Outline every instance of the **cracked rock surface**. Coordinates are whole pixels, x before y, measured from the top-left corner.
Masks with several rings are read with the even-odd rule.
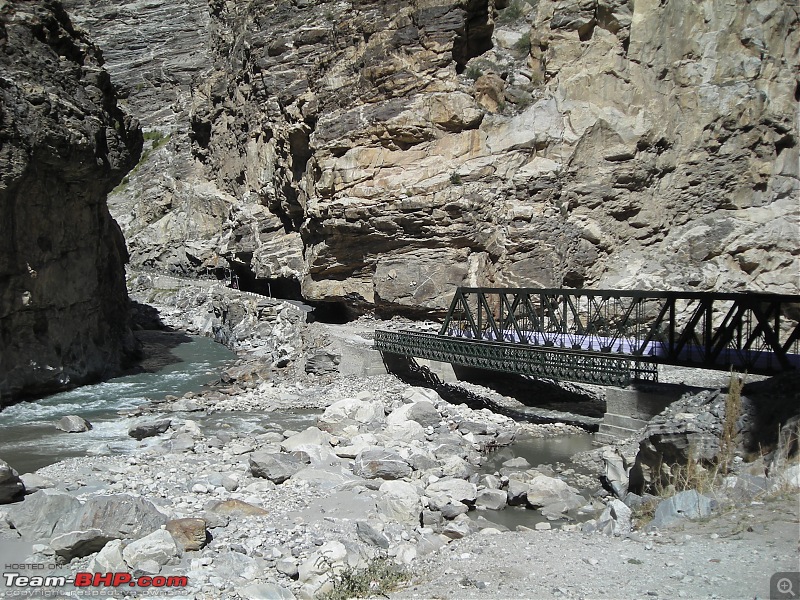
[[[101,0],[71,0],[71,8],[108,49],[109,69],[120,69],[141,55],[142,70],[130,71],[128,105],[135,107],[138,81],[148,83],[144,98],[175,94],[175,105],[189,108],[149,122],[169,137],[112,198],[113,211],[123,227],[134,264],[185,273],[228,268],[247,278],[253,290],[268,283],[289,297],[346,303],[354,309],[413,316],[442,312],[455,285],[685,289],[798,293],[798,83],[795,66],[800,40],[797,12],[785,3],[711,0],[661,3],[602,0],[376,2],[216,2],[148,3],[147,18],[125,13],[122,21],[143,31],[136,41],[109,33],[119,26]],[[176,82],[158,80],[158,89],[143,72],[174,61]],[[202,55],[211,57],[213,68],[188,78]],[[189,35],[174,23],[188,14],[199,26]]]

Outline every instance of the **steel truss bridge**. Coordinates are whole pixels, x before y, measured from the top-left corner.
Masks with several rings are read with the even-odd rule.
[[[624,387],[635,381],[657,381],[657,364],[663,364],[771,375],[800,367],[800,296],[753,293],[662,292],[524,288],[516,289],[458,287],[438,335],[408,330],[396,331],[378,330],[375,334],[375,347],[381,352],[427,359],[465,366],[553,379]]]

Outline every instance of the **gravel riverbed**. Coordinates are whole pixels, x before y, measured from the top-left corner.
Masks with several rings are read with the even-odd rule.
[[[4,558],[54,566],[53,574],[129,572],[134,576],[186,576],[185,587],[160,590],[168,598],[253,600],[321,597],[332,591],[341,572],[386,560],[404,570],[403,582],[391,591],[375,586],[373,596],[400,598],[770,598],[770,578],[777,572],[800,572],[800,466],[794,458],[766,475],[740,461],[731,486],[760,481],[759,491],[742,495],[719,490],[709,494],[708,510],[700,520],[679,519],[673,526],[650,529],[647,510],[632,511],[600,486],[604,449],[584,453],[576,464],[531,464],[517,456],[487,470],[487,456],[523,437],[551,437],[583,433],[581,429],[558,423],[539,425],[517,422],[504,415],[446,401],[431,387],[421,387],[387,374],[366,377],[326,368],[319,373],[290,367],[265,373],[260,354],[243,354],[239,363],[221,375],[219,384],[203,393],[161,399],[124,416],[139,443],[126,455],[94,455],[65,460],[21,477],[29,491],[24,500],[0,506],[0,545]],[[313,340],[311,354],[330,358],[354,340],[359,344],[369,337],[369,321],[349,325],[305,327],[298,348]],[[530,524],[510,531],[491,518],[505,509],[538,515]],[[484,396],[507,408],[520,401],[475,383],[464,385],[465,396]],[[300,409],[311,414],[296,430],[282,424],[279,415]],[[103,590],[114,596],[143,597],[142,589]],[[604,450],[630,454],[635,441]],[[81,590],[65,589],[62,597],[80,597]],[[585,402],[603,402],[597,393],[590,391]],[[21,590],[11,586],[2,593],[13,596]]]

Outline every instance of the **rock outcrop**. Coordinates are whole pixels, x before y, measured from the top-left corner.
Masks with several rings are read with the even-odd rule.
[[[143,126],[170,126],[187,120],[193,79],[209,68],[211,45],[209,28],[210,18],[207,3],[199,0],[152,0],[135,3],[122,3],[111,0],[62,0],[75,25],[90,32],[93,41],[102,49],[107,69],[115,84],[119,98],[119,103],[125,112],[135,116]]]
[[[74,28],[60,3],[54,1],[0,3],[0,214],[0,375],[0,406],[16,395],[45,393],[113,372],[137,346],[128,326],[124,266],[127,256],[122,236],[106,207],[106,196],[136,161],[143,139],[136,121],[124,116],[116,105],[113,86],[102,66],[102,55],[85,35]]]
[[[703,468],[732,462],[735,456],[759,455],[774,462],[777,469],[781,454],[791,455],[797,452],[798,424],[800,420],[800,373],[787,373],[779,376],[747,384],[740,390],[708,390],[686,395],[669,406],[647,424],[639,439],[639,450],[630,472],[630,488],[637,492],[663,488],[675,480],[678,474],[694,467]]]
[[[800,42],[797,11],[773,0],[638,2],[627,0],[435,0],[423,3],[285,1],[251,6],[216,0],[208,4],[214,72],[194,82],[190,123],[183,123],[114,200],[135,263],[187,273],[229,267],[253,283],[266,281],[311,300],[334,301],[390,312],[441,312],[457,284],[799,292],[798,81],[795,66]],[[73,0],[77,12],[98,2]]]
[[[19,474],[4,461],[0,459],[0,504],[8,503],[21,496],[24,495],[26,489],[23,482],[19,479]]]

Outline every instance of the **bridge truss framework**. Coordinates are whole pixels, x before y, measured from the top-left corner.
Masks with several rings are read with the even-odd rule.
[[[800,367],[800,296],[754,293],[654,292],[636,291],[458,287],[438,335],[409,331],[376,331],[375,345],[378,350],[468,366],[549,378],[623,387],[636,380],[656,380],[658,363],[763,374],[772,374]]]

